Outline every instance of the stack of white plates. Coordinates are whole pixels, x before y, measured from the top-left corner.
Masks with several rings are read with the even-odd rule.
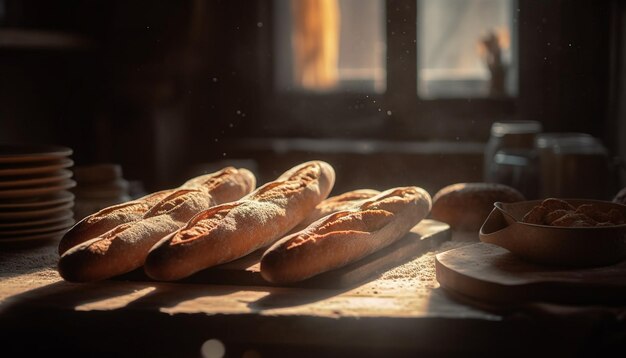
[[[72,153],[72,149],[56,146],[32,146],[0,145],[0,245],[59,239],[74,223],[73,216],[74,195],[68,190],[75,186],[76,182],[71,179],[72,175],[71,167],[74,163],[69,157]]]

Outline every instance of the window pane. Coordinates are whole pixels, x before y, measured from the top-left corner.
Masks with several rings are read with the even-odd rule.
[[[385,43],[384,0],[275,0],[276,18],[276,81],[280,90],[292,90],[331,91],[344,90],[384,92],[386,79],[385,62],[386,47]]]
[[[513,26],[513,0],[420,0],[418,7],[418,95],[423,98],[509,96],[515,95],[517,91],[517,67],[514,31]]]

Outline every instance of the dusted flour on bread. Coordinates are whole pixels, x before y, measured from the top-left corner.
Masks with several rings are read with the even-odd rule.
[[[122,224],[90,240],[75,246],[64,253],[59,260],[59,271],[62,277],[69,281],[91,281],[104,279],[126,273],[143,265],[151,247],[164,237],[174,232],[187,223],[194,215],[223,201],[232,201],[240,198],[251,191],[255,183],[252,173],[244,169],[228,168],[220,172],[206,176],[192,184],[195,189],[188,188],[175,190],[155,204],[143,215],[142,219]]]
[[[425,190],[415,187],[405,187],[387,190],[365,201],[355,209],[336,212],[320,219],[301,231],[287,236],[277,242],[265,252],[261,260],[261,275],[267,280],[274,283],[290,283],[300,281],[324,272],[338,268],[355,261],[383,248],[400,239],[413,227],[427,215],[431,207],[431,197]]]
[[[83,219],[71,228],[63,237],[59,244],[59,254],[63,254],[72,247],[97,237],[121,224],[133,222],[142,219],[146,213],[170,194],[187,190],[201,190],[211,194],[216,203],[236,200],[241,196],[233,196],[233,193],[250,193],[254,188],[256,181],[252,173],[244,169],[236,169],[232,167],[227,167],[217,172],[203,175],[190,179],[177,189],[169,189],[153,193],[129,202],[115,205],[104,209]],[[153,216],[165,213],[169,209],[164,208],[154,211],[160,211],[147,216]],[[161,202],[161,206],[170,205]]]
[[[130,215],[136,216],[136,220],[140,218],[156,203],[174,191],[172,190],[166,190],[168,191],[163,191],[152,194],[140,199],[120,204],[103,209],[94,214],[87,217],[86,222],[92,224],[103,219],[120,220],[125,218]]]
[[[114,228],[118,225],[136,221],[142,218],[145,213],[155,204],[175,190],[166,190],[147,195],[139,199],[105,208],[85,218],[73,226],[64,236],[59,244],[59,254],[63,254],[72,247],[96,237]]]
[[[99,239],[89,246],[89,250],[104,254],[109,247],[119,242],[125,245],[139,245],[147,235],[156,235],[161,237],[179,228],[180,224],[166,216],[156,216],[141,221],[141,225],[131,224],[123,224],[108,232],[102,235]]]
[[[216,203],[211,195],[205,194],[200,190],[178,190],[176,191],[159,202],[144,215],[144,219],[157,216],[167,215],[173,220],[186,223],[189,218],[188,212],[202,210],[202,208],[214,206]]]
[[[199,216],[189,222],[186,226],[182,228],[173,236],[171,245],[181,244],[202,235],[207,235],[214,231],[218,230],[224,232],[228,231],[233,232],[237,230],[246,230],[242,226],[244,222],[248,225],[252,223],[263,226],[270,226],[273,219],[278,215],[286,215],[285,210],[279,205],[269,202],[263,202],[244,201],[231,204],[225,204],[212,209],[207,214]]]
[[[144,267],[147,274],[156,280],[176,280],[190,275],[200,270],[242,257],[262,247],[269,245],[284,235],[307,216],[316,205],[327,197],[334,183],[334,170],[329,164],[318,161],[312,161],[297,166],[287,171],[275,181],[267,183],[236,203],[222,205],[203,211],[190,220],[188,224],[155,245],[151,250]]]
[[[328,198],[317,205],[313,211],[292,230],[292,232],[300,231],[310,225],[310,224],[323,217],[338,211],[354,209],[358,207],[366,200],[380,193],[379,191],[368,189],[358,189],[352,191],[346,192],[339,195]]]

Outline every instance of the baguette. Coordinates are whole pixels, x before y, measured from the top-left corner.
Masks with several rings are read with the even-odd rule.
[[[420,221],[427,216],[432,205],[430,195],[423,189],[416,187],[401,187],[387,190],[366,201],[357,209],[337,212],[318,220],[302,231],[287,236],[278,241],[265,252],[260,263],[262,277],[271,283],[283,284],[301,281],[321,273],[341,267],[364,257],[387,246],[403,237]]]
[[[110,206],[84,218],[74,225],[62,238],[59,244],[58,251],[60,256],[72,247],[84,242],[88,241],[101,235],[121,224],[133,222],[141,219],[150,208],[167,196],[173,193],[177,189],[168,189],[149,194],[136,200]],[[227,167],[215,173],[207,174],[196,177],[189,180],[178,188],[183,189],[204,188],[208,189],[216,177],[221,177],[235,173],[236,169],[231,167]],[[213,196],[216,196],[218,190],[230,190],[228,184],[236,185],[233,181],[228,181],[218,187],[213,186]],[[222,202],[226,202],[218,197],[215,201]]]
[[[334,184],[335,177],[334,170],[329,164],[318,160],[301,164],[286,172],[277,179],[264,185],[238,202],[229,203],[214,207],[200,213],[193,218],[182,228],[166,237],[152,248],[146,260],[144,270],[152,279],[168,281],[180,279],[206,268],[237,259],[272,243],[290,230],[309,214],[319,202],[326,198]]]
[[[347,192],[331,197],[319,203],[311,213],[290,232],[300,231],[319,219],[335,212],[339,211],[356,209],[366,200],[379,194],[379,191],[370,189],[359,189]]]
[[[135,221],[141,219],[145,213],[155,204],[174,191],[173,189],[169,189],[149,194],[141,198],[105,208],[95,213],[84,218],[77,223],[64,235],[59,243],[58,252],[61,255],[71,248],[81,243],[94,238],[112,229],[121,224]]]
[[[187,188],[177,189],[147,210],[141,219],[119,225],[99,236],[72,247],[63,254],[59,261],[59,272],[65,280],[76,282],[97,281],[129,272],[143,265],[150,248],[163,237],[181,227],[192,217],[201,211],[222,203],[237,200],[252,191],[255,185],[255,176],[246,169],[227,168],[201,180],[200,184]]]

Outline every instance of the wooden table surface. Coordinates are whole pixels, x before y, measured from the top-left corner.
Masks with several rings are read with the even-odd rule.
[[[58,351],[66,355],[89,356],[162,356],[201,357],[201,345],[212,338],[225,344],[227,356],[398,356],[421,354],[428,356],[456,356],[468,353],[504,353],[509,355],[523,355],[545,351],[563,354],[613,349],[625,336],[624,322],[598,307],[567,307],[537,304],[532,311],[520,312],[493,311],[475,308],[451,297],[440,288],[435,276],[435,254],[461,246],[478,238],[455,234],[452,241],[446,242],[358,286],[341,289],[323,289],[183,283],[162,283],[114,280],[85,284],[65,283],[56,272],[56,242],[37,248],[0,251],[0,322],[3,352],[48,354]]]

